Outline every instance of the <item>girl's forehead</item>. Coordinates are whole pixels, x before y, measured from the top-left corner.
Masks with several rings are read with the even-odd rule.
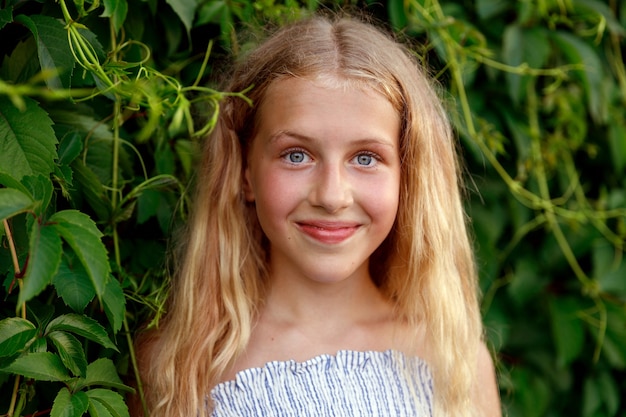
[[[381,96],[387,100],[393,105],[394,100],[386,93],[387,91],[379,82],[362,78],[353,78],[333,73],[323,73],[310,76],[283,76],[276,79],[270,83],[265,92],[264,96],[279,94],[283,94],[298,93],[292,88],[287,87],[288,85],[301,84],[299,85],[307,84],[311,87],[317,87],[322,89],[335,90],[340,93],[344,92],[357,91],[365,93],[374,96]]]

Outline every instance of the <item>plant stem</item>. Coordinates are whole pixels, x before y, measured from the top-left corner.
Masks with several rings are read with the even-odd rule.
[[[18,393],[19,391],[20,379],[20,375],[16,375],[15,380],[12,397],[11,396],[11,401],[7,415],[7,417],[13,417],[17,400]]]
[[[135,376],[137,387],[137,389],[142,407],[144,416],[149,416],[148,409],[143,388],[143,384],[140,376],[139,369],[135,352],[133,342],[126,315],[123,321],[124,330],[125,330],[129,353]]]
[[[21,270],[13,237],[9,223],[7,219],[4,219],[3,222],[5,231],[9,245],[10,251],[15,273],[15,276],[21,276]],[[7,417],[13,417],[17,400],[19,390],[20,382],[20,375],[16,375],[15,380],[11,401],[7,415]],[[21,314],[22,318],[26,319],[26,306],[23,302],[21,309]],[[20,288],[21,286],[21,279],[17,279],[20,281]]]

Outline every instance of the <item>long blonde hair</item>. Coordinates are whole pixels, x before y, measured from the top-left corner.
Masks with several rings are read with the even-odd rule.
[[[394,230],[372,257],[371,267],[381,290],[395,305],[400,319],[416,327],[420,323],[425,326],[434,377],[436,416],[472,416],[471,392],[482,329],[477,297],[476,272],[460,193],[459,170],[452,132],[443,107],[430,80],[407,49],[369,24],[348,18],[327,18],[318,16],[300,21],[281,29],[247,56],[232,76],[228,91],[240,91],[253,86],[248,95],[254,107],[237,98],[225,99],[216,128],[206,141],[198,174],[195,206],[189,223],[183,253],[171,292],[168,313],[157,330],[147,334],[140,347],[142,375],[152,416],[186,416],[205,415],[210,409],[208,396],[211,389],[247,345],[257,309],[262,303],[267,274],[265,244],[254,213],[247,205],[242,193],[242,179],[247,149],[257,123],[257,111],[270,84],[284,77],[309,77],[332,75],[373,89],[387,97],[402,118],[400,204]]]

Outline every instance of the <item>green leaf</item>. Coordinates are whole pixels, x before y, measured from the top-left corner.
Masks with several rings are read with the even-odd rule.
[[[28,352],[31,353],[43,353],[48,352],[48,346],[47,341],[45,338],[41,337],[36,337],[28,347]]]
[[[594,15],[594,14],[601,15],[605,22],[610,32],[616,35],[622,36],[626,35],[626,31],[617,18],[609,5],[604,2],[593,0],[572,0],[573,9],[582,15],[587,17]]]
[[[19,42],[11,52],[10,55],[5,56],[0,67],[0,79],[9,80],[15,84],[22,83],[27,83],[29,79],[39,73],[40,69],[37,54],[36,42],[33,37],[29,37],[23,41]]]
[[[20,318],[7,318],[0,321],[0,358],[12,356],[26,348],[28,344],[37,334],[37,330],[34,324],[27,320]]]
[[[31,303],[27,305],[27,314],[33,317],[39,328],[44,328],[49,322],[52,318],[55,310],[53,305],[45,304],[39,304]]]
[[[531,259],[525,258],[521,258],[514,264],[514,274],[511,282],[506,291],[517,306],[523,306],[539,294],[546,286],[546,281],[537,270],[538,264]]]
[[[90,401],[89,404],[89,411],[90,417],[113,417],[113,414],[99,401]]]
[[[72,164],[74,177],[84,198],[97,215],[99,219],[104,220],[110,218],[110,202],[99,179],[96,174],[79,159],[77,159]]]
[[[125,305],[126,302],[123,290],[119,282],[114,279],[110,279],[108,283],[102,300],[105,312],[110,323],[114,333],[117,333],[121,328],[126,310]]]
[[[79,379],[75,386],[73,388],[75,391],[82,390],[87,387],[102,386],[130,392],[134,392],[134,389],[123,384],[112,361],[106,358],[100,358],[88,365],[86,377]]]
[[[113,25],[115,32],[118,33],[125,21],[127,16],[128,10],[128,5],[126,0],[103,0],[104,7],[104,11],[101,17],[109,17]]]
[[[85,214],[75,210],[66,210],[55,213],[50,219],[50,222],[59,234],[72,248],[85,269],[97,294],[98,298],[102,297],[110,272],[110,267],[106,249],[100,238],[102,234],[91,219]]]
[[[626,263],[621,254],[615,252],[615,248],[608,242],[601,240],[597,240],[593,245],[592,253],[593,269],[593,275],[598,281],[601,291],[609,293],[614,293],[626,298]]]
[[[620,391],[618,387],[618,381],[616,381],[609,372],[604,372],[599,375],[598,381],[604,401],[609,415],[617,415],[620,403]]]
[[[583,407],[581,415],[584,417],[590,417],[594,416],[596,411],[601,407],[601,395],[600,388],[595,380],[591,378],[587,378],[585,381],[583,391]]]
[[[224,16],[228,14],[228,6],[224,0],[215,0],[210,2],[202,2],[197,12],[196,25],[204,25],[208,23],[220,24]]]
[[[194,166],[194,161],[195,155],[198,155],[198,148],[197,143],[189,140],[184,139],[180,139],[175,143],[174,147],[178,160],[181,165],[186,176],[190,176],[192,172]]]
[[[40,174],[38,175],[27,175],[22,178],[22,183],[28,190],[33,199],[37,201],[35,208],[35,217],[43,217],[45,212],[48,208],[53,194],[53,185],[50,177]]]
[[[69,381],[71,378],[58,355],[48,352],[39,352],[37,353],[30,353],[19,357],[8,366],[0,369],[1,371],[20,375],[37,380],[44,381]]]
[[[389,15],[389,19],[395,31],[396,30],[401,30],[406,28],[408,22],[404,6],[405,2],[401,0],[390,0],[387,5]]]
[[[78,392],[72,395],[69,390],[65,387],[60,390],[55,399],[50,413],[50,417],[81,417],[87,410],[89,406],[89,400],[85,392]]]
[[[52,282],[58,294],[68,306],[78,313],[82,313],[87,304],[92,301],[95,295],[95,290],[88,275],[83,266],[78,260],[73,253],[67,254],[72,256],[63,256],[58,272],[53,278]]]
[[[46,328],[45,334],[47,335],[54,331],[68,331],[84,337],[101,345],[106,348],[110,348],[117,351],[117,348],[109,338],[105,329],[96,321],[88,316],[70,313],[58,317],[51,321]]]
[[[142,224],[149,220],[152,217],[156,215],[159,204],[161,199],[161,195],[159,191],[153,190],[148,189],[139,194],[137,201],[137,223]]]
[[[608,139],[611,157],[613,164],[614,171],[619,175],[624,172],[626,165],[626,139],[626,126],[616,121],[607,125],[608,131]]]
[[[12,22],[13,20],[13,8],[10,6],[3,9],[0,9],[0,29],[1,29],[7,24]]]
[[[185,27],[187,32],[191,30],[193,23],[195,12],[198,2],[197,0],[166,0],[167,4],[169,4],[180,19]]]
[[[87,361],[85,353],[79,340],[71,334],[61,331],[53,331],[47,334],[47,338],[52,341],[63,363],[74,375],[83,377],[86,375]]]
[[[40,174],[47,176],[54,170],[54,162],[57,158],[56,148],[57,140],[51,126],[53,122],[34,100],[24,97],[25,108],[21,111],[16,108],[7,97],[0,96],[0,150],[0,165],[2,171],[19,180],[25,175]]]
[[[517,25],[510,25],[505,29],[502,40],[503,45],[502,49],[503,60],[506,64],[515,67],[525,64],[532,68],[542,68],[545,64],[550,54],[549,43],[545,41],[546,35],[545,30],[536,28],[523,28]],[[525,76],[509,72],[506,75],[509,95],[514,102],[518,103],[524,98],[526,91],[526,87],[530,78]]]
[[[557,47],[569,61],[572,64],[581,64],[584,70],[575,72],[582,83],[588,100],[588,109],[594,121],[599,122],[605,121],[606,115],[606,104],[608,101],[604,95],[604,90],[602,87],[602,81],[604,74],[603,67],[600,58],[595,50],[581,39],[567,32],[558,31],[556,32],[551,32]]]
[[[505,1],[499,0],[476,0],[476,10],[480,18],[484,20],[490,19],[503,12],[507,10],[513,8],[511,4]]]
[[[68,165],[72,162],[79,156],[83,149],[82,138],[79,131],[72,129],[67,129],[61,137],[58,153],[59,155],[59,164],[63,164]]]
[[[18,214],[34,209],[35,203],[30,196],[16,189],[8,188],[0,188],[0,220],[8,219]]]
[[[30,255],[23,281],[23,285],[19,293],[18,304],[20,304],[28,301],[37,295],[50,284],[59,267],[62,253],[62,243],[55,229],[52,227],[35,223],[32,228],[30,236],[30,245],[29,247]]]
[[[584,342],[584,330],[582,321],[577,316],[580,308],[575,298],[553,298],[550,303],[550,310],[553,340],[557,351],[557,364],[560,366],[566,366],[579,356],[582,350]]]
[[[52,71],[54,75],[46,79],[47,86],[52,89],[70,88],[71,73],[74,67],[75,61],[68,43],[67,32],[63,24],[60,20],[44,15],[18,15],[15,20],[21,23],[29,29],[35,37],[37,44],[38,56],[42,70],[47,70]]]
[[[128,407],[127,407],[122,396],[116,392],[105,389],[94,389],[86,392],[86,393],[91,403],[98,403],[106,408],[106,409],[113,417],[129,417]]]

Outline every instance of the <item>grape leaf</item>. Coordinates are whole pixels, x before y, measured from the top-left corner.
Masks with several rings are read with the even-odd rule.
[[[53,122],[34,100],[23,96],[25,108],[21,111],[13,105],[7,97],[0,96],[0,170],[16,179],[20,180],[25,175],[35,175],[39,174],[47,176],[54,170],[54,162],[57,158],[56,146],[57,142],[52,126]]]

